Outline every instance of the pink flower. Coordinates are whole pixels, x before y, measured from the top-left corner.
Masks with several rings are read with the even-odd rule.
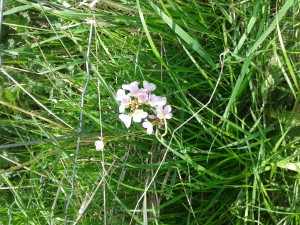
[[[142,123],[144,124],[142,124],[144,128],[148,129],[147,130],[147,134],[150,134],[148,135],[152,134],[153,130],[153,126],[152,123],[146,120],[146,121]]]
[[[127,95],[125,95],[121,100],[121,104],[127,106],[131,103],[131,98]]]
[[[150,106],[161,106],[165,105],[167,101],[166,98],[167,97],[162,97],[154,95],[156,94],[151,94],[150,97],[149,102]]]
[[[170,105],[166,105],[168,106],[165,106],[164,110],[163,107],[159,107],[156,109],[157,117],[160,119],[170,119],[172,116],[171,110],[171,106]]]
[[[138,102],[143,103],[147,102],[148,100],[148,94],[143,92],[144,93],[139,93],[138,96]]]
[[[145,88],[147,92],[150,92],[155,90],[156,88],[155,84],[151,83],[150,83],[147,81],[143,81],[143,84],[144,90]]]
[[[147,117],[148,113],[142,110],[136,109],[138,110],[135,110],[132,116],[133,117],[133,121],[138,123],[142,121],[141,120]]]
[[[160,126],[165,123],[165,119],[169,119],[172,118],[171,107],[170,105],[167,105],[167,101],[166,97],[158,96],[150,93],[156,89],[156,85],[144,80],[143,83],[143,87],[139,89],[139,83],[136,81],[130,83],[122,85],[122,89],[117,90],[116,99],[120,102],[119,111],[120,113],[119,118],[128,129],[131,126],[132,120],[137,123],[142,123],[143,128],[146,128],[147,134],[152,134],[155,126],[161,127]],[[103,148],[100,141],[95,142],[96,149],[102,150]],[[142,109],[150,109],[150,111],[156,110],[156,115],[148,114],[148,112]],[[129,110],[129,114],[125,114],[125,109]]]
[[[128,90],[130,91],[129,96],[137,96],[138,93],[142,92],[142,90],[140,90],[138,86],[138,82],[136,81],[133,82],[129,84],[126,84],[122,86],[123,89]]]
[[[124,123],[127,128],[129,128],[131,124],[131,118],[133,117],[125,114],[120,114],[119,116],[120,120]]]
[[[131,101],[131,98],[127,95],[126,95],[124,90],[123,89],[119,89],[117,92],[117,94],[116,99],[121,102],[121,105],[119,107],[119,112],[122,113],[124,112],[126,107],[130,105]]]

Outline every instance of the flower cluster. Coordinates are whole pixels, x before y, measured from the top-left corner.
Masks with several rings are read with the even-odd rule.
[[[120,102],[119,111],[120,113],[119,118],[125,125],[128,129],[130,127],[132,120],[137,123],[142,123],[142,127],[146,128],[148,134],[153,134],[153,127],[156,126],[160,127],[162,125],[166,123],[166,119],[170,119],[172,116],[171,110],[171,106],[167,105],[167,101],[166,97],[157,96],[151,93],[156,89],[156,85],[143,80],[143,87],[139,88],[139,84],[136,80],[133,83],[127,84],[122,85],[122,88],[117,91],[116,99]],[[128,111],[128,113],[125,112]]]

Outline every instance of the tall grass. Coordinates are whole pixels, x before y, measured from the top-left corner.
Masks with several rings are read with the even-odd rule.
[[[161,1],[117,1],[103,0],[94,5],[87,5],[93,1],[64,0],[44,1],[11,0],[4,3],[5,8],[1,36],[1,53],[2,57],[0,101],[0,224],[207,224],[300,224],[299,185],[299,111],[299,2],[290,0],[284,1],[177,1],[173,0]],[[133,125],[128,131],[118,117],[118,104],[115,98],[116,91],[125,83],[145,80],[156,83],[158,95],[166,96],[173,110],[173,117],[168,124],[168,135],[147,135],[141,127]],[[105,151],[95,152],[94,143],[102,133],[105,143]],[[91,79],[87,84],[88,73]]]

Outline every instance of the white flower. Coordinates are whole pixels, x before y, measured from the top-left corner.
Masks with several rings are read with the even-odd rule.
[[[142,110],[141,110],[138,109],[134,111],[133,116],[133,121],[138,123],[142,121],[141,120],[147,117],[148,113]]]
[[[96,151],[103,151],[104,149],[104,142],[101,140],[97,140],[96,142],[95,140],[95,145]]]
[[[147,130],[147,134],[150,134],[148,135],[152,134],[153,130],[153,126],[152,123],[146,120],[146,121],[142,123],[144,124],[142,124],[144,128],[148,129]]]
[[[143,81],[143,86],[145,90],[146,88],[147,92],[155,91],[154,90],[156,89],[156,85],[152,83],[150,83],[147,81]]]
[[[168,105],[163,109],[162,107],[158,107],[156,110],[157,116],[159,119],[165,119],[163,118],[170,119],[172,117],[171,108],[171,107],[172,106]]]
[[[119,107],[119,111],[120,113],[124,113],[126,106],[121,104]]]
[[[119,89],[117,92],[116,100],[117,99],[119,101],[121,101],[124,97],[125,95],[126,97],[125,91],[123,89]]]
[[[122,89],[127,90],[131,89],[130,88],[130,84],[123,84],[122,87]]]
[[[125,94],[125,90],[121,89],[120,88],[117,92],[116,98],[119,102],[120,100],[121,105],[119,107],[119,112],[122,113],[124,112],[126,107],[129,106],[131,102],[131,98],[127,95]]]
[[[167,101],[166,98],[167,97],[162,97],[154,95],[156,94],[151,94],[150,97],[149,102],[150,106],[161,106],[165,105]]]
[[[128,129],[130,127],[131,123],[131,119],[132,117],[128,115],[124,114],[120,114],[119,117],[122,122],[124,122],[125,125]]]

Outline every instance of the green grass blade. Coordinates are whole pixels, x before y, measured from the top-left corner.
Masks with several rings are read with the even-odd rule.
[[[294,0],[287,0],[286,2],[278,12],[275,17],[274,19],[269,26],[263,33],[256,41],[250,50],[248,54],[248,56],[255,52],[255,51],[265,40],[276,27],[277,25],[283,18],[289,9],[293,6]]]
[[[150,0],[148,0],[149,3],[155,11],[170,28],[180,37],[193,49],[207,62],[208,62],[210,66],[214,68],[215,66],[215,64],[210,56],[200,44],[198,41],[193,38],[179,26],[168,16],[158,7]]]

